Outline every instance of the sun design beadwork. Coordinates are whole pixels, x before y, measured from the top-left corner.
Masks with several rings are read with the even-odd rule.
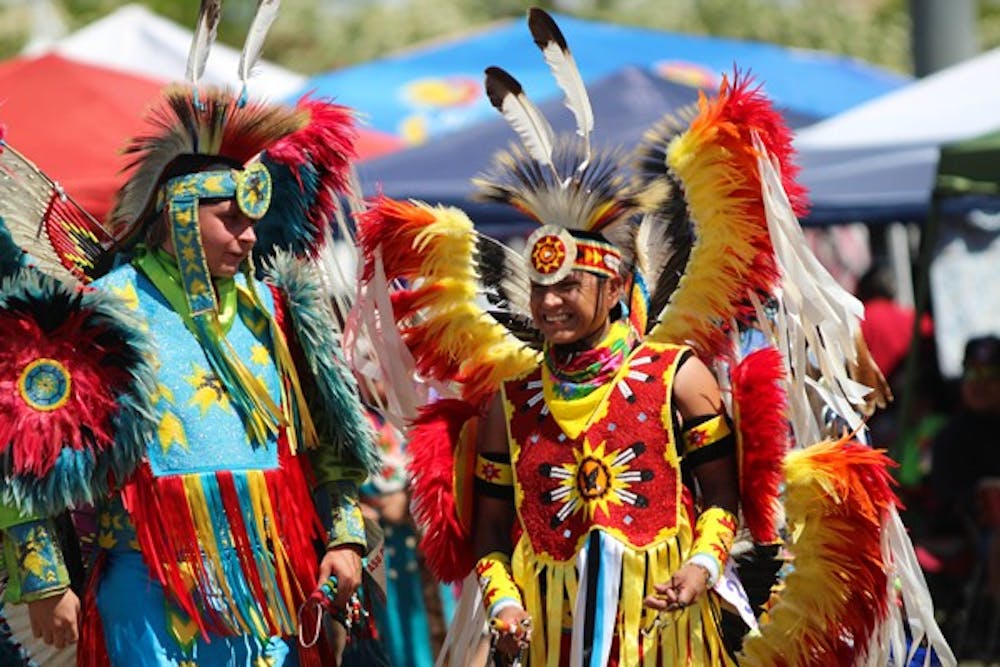
[[[504,384],[504,404],[508,419],[512,461],[517,486],[515,504],[533,551],[564,563],[574,558],[587,534],[597,527],[631,548],[644,549],[675,536],[681,524],[678,518],[683,511],[678,459],[670,415],[669,391],[681,347],[644,343],[627,358],[614,380],[606,384],[607,393],[570,400],[560,400],[542,377],[542,367],[531,374]],[[591,401],[585,410],[579,401]]]
[[[549,285],[555,284],[567,276],[573,268],[573,261],[577,254],[576,243],[571,234],[565,229],[546,224],[533,232],[526,241],[528,270],[532,281],[540,284]]]
[[[564,243],[556,236],[545,236],[536,243],[533,249],[532,258],[535,269],[542,273],[553,273],[562,265],[566,258],[566,249]]]
[[[71,393],[72,385],[70,373],[63,364],[56,360],[48,358],[39,358],[27,365],[22,372],[18,381],[18,387],[20,395],[27,405],[36,410],[45,412],[57,410],[68,401]]]
[[[601,442],[595,449],[586,438],[582,448],[573,452],[574,460],[560,465],[543,465],[539,472],[544,477],[560,480],[560,484],[548,492],[547,501],[563,503],[551,520],[551,527],[556,528],[574,513],[582,511],[592,520],[599,511],[605,516],[609,516],[609,504],[620,505],[625,504],[642,508],[647,507],[649,502],[647,497],[629,489],[633,484],[650,480],[654,477],[651,470],[632,470],[631,465],[646,449],[642,443],[636,443],[622,450],[606,452],[606,442]]]

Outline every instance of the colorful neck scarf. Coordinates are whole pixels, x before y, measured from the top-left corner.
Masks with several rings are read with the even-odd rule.
[[[553,379],[553,391],[559,399],[570,400],[586,397],[599,387],[611,380],[637,342],[637,337],[629,324],[619,319],[611,324],[605,337],[593,348],[564,355],[546,344],[544,350],[544,361]]]

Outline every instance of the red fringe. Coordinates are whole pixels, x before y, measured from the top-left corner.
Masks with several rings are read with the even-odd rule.
[[[778,539],[776,506],[780,498],[780,487],[783,477],[783,459],[790,443],[790,432],[786,414],[787,400],[783,386],[785,371],[781,354],[777,349],[770,347],[752,352],[738,364],[732,373],[733,399],[741,443],[740,462],[740,485],[741,505],[745,521],[755,541],[759,543],[771,543]]]
[[[420,546],[434,575],[443,582],[458,582],[471,570],[475,562],[470,535],[459,519],[454,484],[454,456],[462,428],[467,421],[478,416],[478,410],[470,404],[456,399],[443,399],[422,408],[409,431],[408,451],[411,457],[409,468],[412,476],[412,502],[414,517],[425,530]]]
[[[194,600],[194,592],[177,565],[180,554],[200,554],[200,549],[181,478],[177,476],[155,478],[146,463],[123,491],[123,501],[135,523],[138,543],[152,574],[187,615],[194,619],[204,639],[208,640],[208,633],[229,634],[222,618],[207,604],[204,617]],[[300,458],[290,454],[286,437],[283,432],[279,439],[279,468],[265,472],[264,477],[274,513],[280,522],[283,549],[291,571],[275,568],[279,589],[286,587],[293,593],[289,613],[293,615],[312,590],[318,577],[317,542],[324,541],[324,529],[311,498],[309,483]],[[259,601],[263,618],[271,632],[278,633],[280,623],[266,608],[262,582],[252,555],[244,521],[240,511],[232,473],[221,470],[215,474],[242,567],[253,592]],[[201,557],[184,560],[192,569],[197,589],[208,590],[212,584]]]
[[[315,545],[317,540],[326,543],[325,528],[316,510],[310,492],[312,487],[304,470],[304,456],[291,456],[284,430],[279,438],[279,468],[265,472],[265,478],[276,517],[280,519],[284,546],[295,575],[292,588],[294,593],[302,598],[295,601],[297,607],[315,588],[319,573]]]
[[[232,473],[228,471],[219,471],[216,475],[219,485],[220,496],[229,524],[234,546],[242,569],[246,575],[251,589],[257,600],[266,600],[262,584],[253,555],[250,540],[247,532]],[[271,615],[264,615],[270,634],[275,635],[280,634],[280,630]]]
[[[201,549],[193,528],[194,524],[180,477],[155,478],[148,463],[144,463],[122,491],[123,505],[133,519],[138,544],[152,575],[164,588],[187,615],[195,621],[203,638],[207,639],[209,630],[219,630],[224,626],[216,614],[206,622],[199,613],[190,587],[177,563],[177,554],[200,554]],[[207,587],[210,580],[201,558],[192,558],[190,562],[196,583]]]
[[[81,628],[77,651],[77,667],[107,667],[111,664],[107,652],[102,622],[97,607],[96,594],[99,581],[105,564],[106,556],[105,552],[100,552],[95,560],[93,568],[89,576],[80,611]]]

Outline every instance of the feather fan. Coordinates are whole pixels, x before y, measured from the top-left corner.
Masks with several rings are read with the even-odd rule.
[[[0,260],[19,265],[26,260],[43,272],[70,284],[86,283],[101,273],[103,260],[114,241],[113,234],[65,193],[61,186],[46,175],[35,165],[3,140],[0,135],[0,228],[6,228],[12,243],[28,254],[31,258],[3,257]],[[6,253],[20,254],[8,247]]]

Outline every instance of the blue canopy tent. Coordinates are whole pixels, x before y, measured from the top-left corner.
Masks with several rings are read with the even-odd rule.
[[[671,33],[557,16],[558,21],[570,45],[585,81],[589,85],[628,66],[638,66],[663,79],[715,89],[722,73],[730,72],[735,64],[757,77],[777,106],[823,119],[905,84],[909,79],[851,59],[817,52],[722,38]],[[495,113],[482,92],[482,71],[488,65],[498,65],[514,74],[536,102],[557,95],[558,89],[533,42],[523,20],[509,20],[465,36],[316,76],[308,80],[302,90],[332,97],[364,113],[372,129],[394,134],[415,145],[493,117]]]
[[[503,237],[517,234],[533,226],[528,219],[507,206],[475,203],[471,199],[473,188],[469,178],[489,167],[493,153],[516,139],[515,133],[492,107],[492,118],[423,145],[394,153],[362,164],[359,169],[366,195],[381,191],[394,198],[411,198],[463,208],[483,232]],[[699,89],[665,80],[636,67],[627,67],[588,86],[595,117],[594,145],[631,148],[639,142],[643,133],[666,113],[675,111],[697,101]],[[538,104],[556,130],[571,133],[575,130],[575,121],[559,94]],[[808,124],[815,118],[789,110],[785,116],[793,126]]]

